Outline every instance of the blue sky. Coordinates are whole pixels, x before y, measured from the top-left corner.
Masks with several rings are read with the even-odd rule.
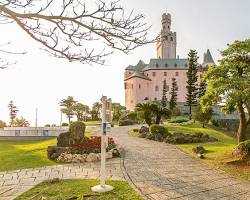
[[[40,50],[40,46],[33,41],[13,25],[1,26],[1,31],[0,44],[10,41],[13,49],[20,50],[24,49],[28,51],[27,55],[12,57],[10,58],[19,62],[8,70],[0,70],[1,97],[0,100],[0,119],[8,122],[8,110],[7,106],[9,101],[13,100],[19,109],[21,115],[28,119],[34,125],[36,106],[38,109],[38,124],[43,125],[47,123],[54,123],[58,124],[60,121],[60,113],[58,103],[61,99],[70,95],[80,102],[90,105],[97,100],[99,100],[102,94],[109,96],[116,102],[124,103],[123,74],[125,67],[130,64],[135,64],[141,59],[148,63],[150,58],[156,57],[155,45],[151,44],[140,48],[136,50],[129,55],[125,55],[119,52],[107,58],[108,66],[90,66],[77,63],[69,63],[65,60],[53,58],[49,56],[44,52]],[[157,35],[160,29],[160,19],[163,12],[169,12],[172,16],[172,30],[177,32],[177,54],[181,57],[185,57],[190,49],[197,49],[201,60],[204,52],[209,48],[215,60],[220,59],[219,51],[225,48],[227,44],[237,40],[242,40],[250,37],[250,1],[246,0],[184,0],[156,0],[152,1],[138,0],[121,0],[121,4],[128,10],[134,9],[134,13],[141,13],[145,14],[147,23],[152,26],[149,36],[153,37]]]

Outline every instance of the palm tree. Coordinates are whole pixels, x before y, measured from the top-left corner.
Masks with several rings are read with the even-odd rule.
[[[149,102],[145,103],[138,103],[136,106],[136,111],[141,112],[142,114],[142,116],[148,126],[150,126],[152,123],[153,113],[151,107],[151,103]]]
[[[170,115],[170,113],[169,108],[168,110],[165,106],[164,108],[161,103],[157,102],[152,102],[150,106],[151,110],[155,116],[155,124],[159,124],[161,120],[162,117],[169,117]]]

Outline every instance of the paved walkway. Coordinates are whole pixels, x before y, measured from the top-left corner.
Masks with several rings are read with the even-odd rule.
[[[114,128],[112,135],[115,138],[117,142],[125,146],[126,152],[123,164],[127,174],[127,176],[130,180],[146,199],[159,200],[171,199],[186,200],[207,200],[218,199],[222,200],[233,199],[238,200],[243,199],[250,200],[250,182],[246,181],[238,180],[229,176],[222,172],[210,168],[206,166],[200,161],[192,157],[175,146],[138,138],[133,138],[127,135],[128,127],[123,129],[119,128]]]
[[[157,200],[174,199],[182,200],[187,199],[192,200],[199,200],[222,199],[220,200],[234,199],[238,200],[245,199],[250,199],[250,182],[235,179],[221,172],[209,168],[196,159],[185,153],[175,146],[166,144],[128,136],[127,131],[132,127],[121,127],[113,129],[112,134],[116,141],[125,147],[125,156],[121,159],[112,159],[107,162],[107,178],[114,179],[123,179],[125,173],[125,178],[147,199]],[[94,163],[74,164],[20,170],[5,172],[0,172],[0,200],[10,200],[44,180],[56,178],[68,179],[81,178],[99,178],[99,162]]]

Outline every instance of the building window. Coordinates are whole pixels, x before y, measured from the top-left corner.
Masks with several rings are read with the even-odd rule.
[[[159,66],[159,64],[157,62],[155,66],[158,68]]]
[[[173,41],[173,37],[169,38],[172,40],[170,41]]]
[[[141,84],[139,84],[139,90],[141,88]]]
[[[175,62],[174,67],[177,67],[177,64]]]
[[[168,26],[168,30],[170,27],[171,26]]]
[[[145,101],[150,99],[147,97],[144,98]]]
[[[159,86],[155,86],[155,91],[159,91]]]
[[[175,76],[179,76],[179,72],[175,72]]]
[[[156,72],[153,72],[152,75],[154,78],[156,76]]]
[[[168,67],[168,64],[166,62],[165,67]]]
[[[186,62],[185,67],[188,67],[188,64]]]
[[[164,40],[168,41],[166,40],[168,40],[168,36],[164,36]]]
[[[149,76],[148,72],[146,75]]]
[[[133,104],[133,100],[131,100],[131,104]]]
[[[157,101],[157,97],[155,97],[154,100]]]
[[[167,72],[164,72],[164,76],[167,76]]]
[[[127,83],[124,83],[124,88],[127,89]]]
[[[132,90],[133,88],[133,83],[131,86]]]

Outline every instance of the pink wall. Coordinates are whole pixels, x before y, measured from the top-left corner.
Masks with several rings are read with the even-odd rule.
[[[158,99],[156,100],[161,100],[162,96],[163,86],[163,82],[166,78],[166,82],[169,88],[169,90],[167,93],[167,98],[169,101],[170,97],[169,91],[171,90],[172,80],[173,77],[176,78],[177,83],[178,87],[178,92],[177,101],[180,102],[184,102],[186,101],[185,96],[186,98],[186,86],[187,76],[186,74],[187,70],[177,70],[179,69],[173,70],[169,69],[167,70],[149,70],[144,72],[145,75],[149,77],[152,81],[149,81],[141,78],[135,77],[132,78],[125,81],[127,85],[127,89],[125,91],[125,104],[128,110],[133,110],[136,104],[144,101],[145,97],[148,97],[150,101],[151,100],[155,100],[156,97]],[[200,80],[200,74],[202,74],[202,72],[198,72],[198,84]],[[158,87],[158,91],[154,90],[157,85]],[[125,76],[128,75],[128,72],[125,72]],[[166,74],[168,75],[164,76],[164,72],[168,73]],[[153,72],[155,72],[155,76],[153,76]],[[141,87],[140,89],[139,87],[139,83]],[[175,74],[178,73],[178,76]],[[133,84],[133,89],[132,87]]]

